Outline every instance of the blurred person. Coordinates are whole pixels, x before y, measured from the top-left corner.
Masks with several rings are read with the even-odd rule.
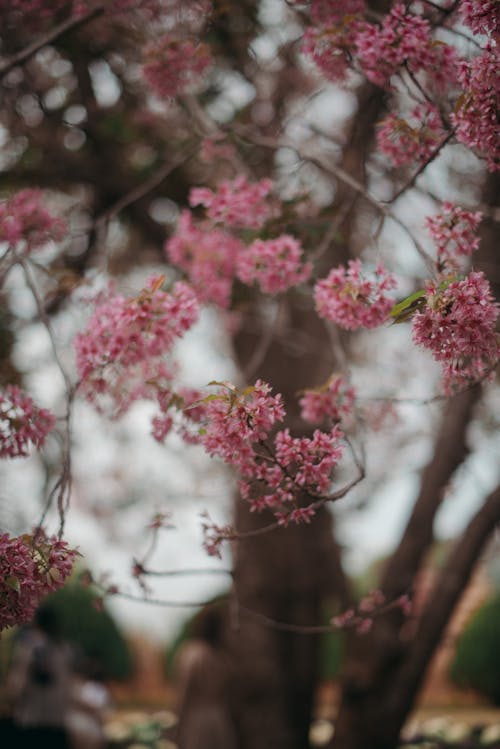
[[[57,616],[53,610],[42,605],[36,612],[33,625],[23,630],[20,634],[14,647],[11,665],[7,679],[7,697],[11,707],[13,730],[15,737],[15,749],[23,747],[49,747],[53,749],[69,749],[69,743],[66,724],[71,698],[73,657],[70,646],[60,638]]]
[[[66,724],[72,749],[103,749],[106,745],[106,740],[104,730],[105,715],[110,706],[109,693],[102,679],[102,672],[98,664],[87,662],[78,668],[73,683],[71,704],[67,716]]]
[[[192,637],[181,646],[176,661],[176,672],[178,687],[179,721],[177,731],[177,741],[179,749],[236,749],[237,745],[233,723],[229,707],[229,664],[222,649],[224,620],[220,610],[214,607],[203,610],[194,622]]]

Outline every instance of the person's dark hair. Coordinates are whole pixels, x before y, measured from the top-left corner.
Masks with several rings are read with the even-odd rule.
[[[217,649],[222,645],[224,634],[224,611],[220,605],[211,605],[202,610],[193,620],[191,632],[191,636],[202,640]]]
[[[37,610],[35,614],[34,622],[37,627],[48,636],[53,639],[59,639],[61,632],[59,618],[56,611],[50,606],[43,603]]]

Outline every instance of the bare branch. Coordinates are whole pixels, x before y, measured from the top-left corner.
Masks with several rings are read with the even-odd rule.
[[[0,66],[0,80],[4,78],[12,69],[19,65],[23,64],[33,57],[40,49],[54,42],[70,31],[78,28],[84,25],[103,14],[105,9],[104,4],[99,4],[91,10],[81,15],[73,16],[57,25],[36,40],[31,44],[12,56]]]

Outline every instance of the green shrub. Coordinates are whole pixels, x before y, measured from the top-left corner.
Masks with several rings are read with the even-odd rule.
[[[472,617],[457,643],[455,657],[451,665],[450,672],[451,679],[460,686],[473,688],[483,694],[496,705],[500,705],[500,595],[495,595],[486,602]]]
[[[60,635],[79,649],[84,656],[98,666],[105,678],[116,680],[124,680],[130,676],[133,670],[132,658],[129,647],[114,620],[107,610],[96,605],[96,596],[91,590],[76,583],[70,583],[44,599],[43,606],[54,610],[59,625]]]
[[[320,654],[320,676],[324,679],[335,679],[338,675],[341,666],[344,644],[345,634],[340,631],[335,631],[324,636],[322,639]]]

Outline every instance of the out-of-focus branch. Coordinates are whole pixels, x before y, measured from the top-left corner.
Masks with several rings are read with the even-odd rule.
[[[71,468],[71,422],[73,402],[76,388],[72,383],[60,358],[51,323],[44,306],[43,301],[40,296],[28,262],[24,256],[14,253],[17,261],[22,268],[26,283],[31,292],[35,302],[40,320],[46,329],[52,349],[54,358],[64,383],[66,402],[66,409],[64,421],[63,443],[61,449],[61,472],[54,486],[48,496],[39,524],[40,528],[52,503],[56,497],[59,516],[59,537],[63,535],[66,513],[68,508],[71,490],[72,477]]]
[[[86,13],[76,16],[72,16],[54,27],[45,34],[41,36],[32,43],[12,56],[2,64],[0,66],[0,80],[4,78],[13,68],[24,63],[36,54],[39,50],[61,38],[65,34],[70,31],[81,27],[104,13],[105,8],[104,4],[99,4]]]
[[[398,694],[398,706],[403,714],[407,711],[425,675],[422,664],[430,662],[430,658],[440,640],[443,631],[456,604],[467,585],[484,546],[500,522],[500,484],[488,496],[456,543],[454,548],[442,570],[427,603],[412,644],[409,655],[393,681],[394,694]]]
[[[189,143],[189,146],[183,149],[177,157],[171,161],[166,163],[161,167],[150,177],[124,195],[95,219],[92,227],[97,229],[103,227],[113,218],[124,210],[145,197],[161,184],[166,177],[195,154],[198,148]]]
[[[301,161],[309,162],[325,173],[331,175],[365,199],[376,211],[402,228],[409,237],[418,253],[422,258],[431,275],[434,276],[436,272],[436,266],[434,261],[403,221],[396,215],[389,206],[377,198],[360,182],[340,166],[333,164],[327,164],[314,155],[309,154],[291,141],[256,134],[244,128],[234,126],[233,130],[241,137],[246,139],[251,143],[275,150],[279,148],[287,148],[293,151]]]

